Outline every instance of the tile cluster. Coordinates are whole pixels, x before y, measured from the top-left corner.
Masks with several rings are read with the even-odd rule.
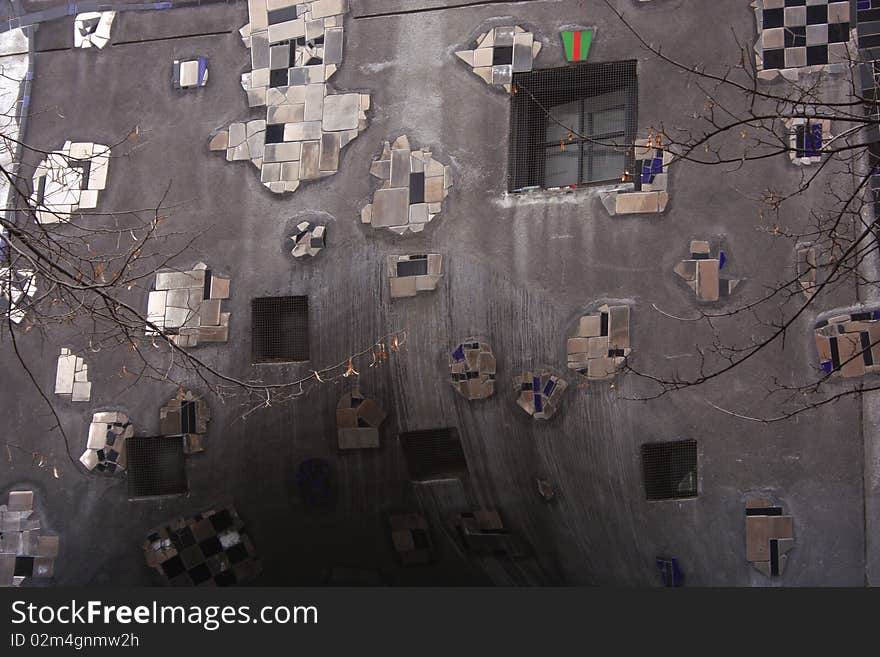
[[[147,319],[179,347],[194,347],[204,343],[227,342],[230,313],[221,311],[221,301],[229,298],[230,279],[214,275],[204,263],[197,263],[191,271],[170,271],[157,273],[154,288],[149,294]],[[158,331],[147,325],[145,335],[156,335]]]
[[[207,58],[201,56],[189,59],[174,60],[172,70],[172,86],[176,89],[186,89],[196,87],[201,87],[207,84],[208,77]]]
[[[611,305],[601,305],[596,313],[584,315],[579,319],[577,331],[567,342],[567,360],[568,368],[576,371],[587,379],[600,381],[613,379],[631,352],[630,335],[630,307],[625,305]]]
[[[388,414],[373,400],[364,398],[356,388],[351,392],[344,394],[338,403],[336,413],[337,434],[339,449],[343,450],[373,448],[380,448],[380,440],[379,429]]]
[[[161,408],[159,416],[161,434],[165,436],[183,436],[184,451],[187,455],[204,451],[205,436],[207,432],[207,424],[211,418],[209,406],[203,397],[191,391],[182,391]]]
[[[763,499],[748,500],[746,507],[746,558],[760,572],[768,576],[778,576],[783,574],[789,551],[794,547],[793,526],[793,516],[783,514],[782,506],[773,506],[770,501]]]
[[[89,427],[86,449],[79,460],[89,471],[97,470],[111,474],[124,471],[126,467],[127,456],[126,451],[126,440],[134,436],[134,427],[125,413],[113,411],[95,413]]]
[[[10,491],[7,504],[0,506],[0,587],[18,587],[27,577],[40,578],[51,578],[54,573],[54,562],[59,552],[59,537],[42,535],[40,519],[33,510],[34,495],[32,490],[14,490]]]
[[[668,170],[674,155],[662,145],[662,137],[652,137],[636,140],[634,145],[635,163],[635,173],[632,177],[633,189],[625,191],[617,190],[601,193],[600,197],[606,209],[612,216],[629,214],[664,213],[669,200],[668,183]]]
[[[818,272],[820,265],[817,247],[811,243],[800,243],[796,245],[796,268],[798,280],[802,290],[809,300],[814,294],[817,284]]]
[[[111,26],[116,14],[114,10],[104,12],[92,12],[76,14],[74,21],[74,48],[94,48],[101,49],[109,42]]]
[[[214,136],[209,143],[210,150],[225,151],[228,161],[249,160],[261,171],[261,182],[274,193],[294,192],[302,181],[319,179],[335,174],[339,167],[340,151],[367,127],[366,113],[370,107],[370,94],[350,93],[335,93],[327,82],[343,61],[343,18],[349,9],[348,0],[248,0],[250,22],[239,30],[245,43],[251,51],[252,70],[241,77],[250,107],[266,107],[266,119],[234,123]]]
[[[459,513],[455,518],[454,523],[458,537],[466,551],[477,556],[485,556],[511,558],[518,558],[530,556],[531,552],[528,546],[523,539],[506,528],[500,514],[495,509],[479,509],[472,512]]]
[[[389,523],[392,541],[395,552],[402,563],[406,565],[426,564],[433,562],[433,544],[430,534],[428,523],[424,516],[416,513],[409,513],[389,517]]]
[[[513,379],[513,388],[517,395],[517,403],[523,410],[536,419],[550,419],[557,411],[561,403],[561,398],[568,385],[566,381],[548,370],[540,371],[527,371]]]
[[[26,302],[35,296],[37,290],[36,275],[33,270],[23,269],[16,269],[4,266],[0,268],[0,298],[6,299],[7,307],[4,313],[16,324],[21,323],[25,317],[27,309]]]
[[[786,124],[789,130],[789,155],[792,162],[797,165],[808,165],[821,163],[823,147],[831,137],[831,122],[827,119],[816,119],[794,118],[788,120]]]
[[[85,402],[90,400],[91,390],[91,383],[88,379],[88,366],[82,358],[72,353],[69,348],[62,348],[57,363],[55,386],[55,394],[69,396],[72,402]]]
[[[442,277],[442,255],[434,253],[428,254],[396,255],[386,256],[386,272],[390,282],[391,298],[402,298],[415,296],[420,292],[430,291],[434,290]]]
[[[322,249],[326,247],[326,227],[322,225],[317,225],[311,222],[304,221],[297,224],[297,233],[290,238],[294,243],[294,248],[290,251],[294,258],[298,258],[308,255],[312,257],[316,256]]]
[[[771,80],[780,75],[791,80],[796,80],[799,72],[843,70],[844,62],[848,61],[848,45],[851,39],[850,0],[833,1],[825,0],[756,0],[751,4],[755,11],[758,31],[758,37],[755,47],[758,78]]]
[[[227,586],[245,582],[254,578],[263,570],[243,522],[233,507],[208,510],[190,517],[179,518],[161,526],[148,536],[143,546],[146,563],[160,574],[165,582],[173,586]]]
[[[48,154],[36,169],[33,178],[33,191],[31,198],[37,221],[44,224],[55,223],[69,220],[72,213],[79,210],[96,208],[99,192],[105,189],[109,166],[110,148],[104,145],[87,142],[76,142],[66,141],[62,149]]]
[[[472,340],[458,345],[451,355],[450,360],[451,384],[456,391],[468,400],[486,399],[495,393],[496,370],[496,360],[491,348],[488,343]]]
[[[487,84],[503,88],[511,93],[514,73],[532,71],[535,59],[541,50],[542,44],[532,33],[519,26],[499,26],[479,35],[473,49],[458,51],[454,53],[471,68],[474,74],[482,78]]]
[[[376,228],[385,228],[403,236],[407,231],[420,232],[441,211],[443,202],[452,184],[451,167],[436,160],[429,149],[411,149],[407,135],[402,135],[392,143],[385,141],[380,159],[372,161],[370,174],[382,181],[382,185],[374,194],[372,201],[361,210],[361,222]]]
[[[739,279],[729,279],[721,278],[720,271],[726,265],[726,256],[724,251],[719,251],[718,257],[712,258],[710,242],[694,240],[690,244],[690,257],[677,264],[674,268],[675,273],[684,280],[695,293],[698,300],[705,302],[716,302],[719,298],[729,296],[739,283]]]
[[[844,312],[819,321],[815,326],[815,338],[821,367],[825,373],[846,378],[865,376],[865,374],[880,371],[880,310]]]

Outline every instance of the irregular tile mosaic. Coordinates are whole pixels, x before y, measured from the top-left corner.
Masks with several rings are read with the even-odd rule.
[[[483,79],[487,84],[504,88],[509,94],[512,89],[513,73],[532,71],[535,57],[536,58],[543,44],[532,33],[519,26],[513,26],[499,26],[479,35],[473,49],[458,51],[454,53],[471,68],[473,73]]]
[[[294,243],[294,248],[290,251],[294,258],[298,258],[308,255],[312,257],[316,256],[322,249],[326,247],[326,227],[322,225],[318,225],[304,220],[297,225],[297,233],[290,238]]]
[[[518,558],[530,556],[531,552],[528,545],[523,539],[506,528],[499,513],[493,509],[479,509],[472,512],[461,513],[456,516],[454,524],[458,535],[466,551],[479,556],[509,558]]]
[[[606,304],[599,307],[597,312],[580,317],[575,334],[567,340],[567,365],[569,369],[574,370],[589,380],[612,380],[624,364],[631,351],[630,336],[630,307],[625,305],[615,305],[611,306]]]
[[[172,86],[176,89],[186,89],[196,87],[201,87],[207,84],[208,77],[207,58],[202,56],[193,58],[180,60],[174,60],[172,70]]]
[[[241,519],[233,507],[208,510],[190,517],[181,517],[159,527],[148,536],[142,547],[147,565],[156,570],[167,584],[174,586],[227,586],[246,582],[260,574],[262,568],[251,539]]]
[[[110,40],[110,29],[116,14],[116,11],[92,12],[76,14],[74,21],[74,48],[89,48],[94,47],[101,50]]]
[[[22,322],[26,316],[28,299],[34,298],[37,290],[36,275],[33,270],[19,269],[14,269],[7,267],[0,267],[0,298],[6,299],[7,305],[5,312],[13,322],[17,324]]]
[[[403,236],[407,231],[420,232],[442,209],[442,204],[453,184],[451,167],[436,160],[429,149],[411,149],[407,135],[402,135],[392,143],[385,141],[380,159],[372,161],[370,174],[382,180],[382,185],[374,194],[372,202],[361,210],[361,222],[376,228],[385,228]]]
[[[876,310],[853,312],[843,312],[817,322],[815,326],[815,337],[820,366],[826,374],[847,378],[860,377],[866,374],[880,371],[880,311]]]
[[[9,493],[7,505],[0,505],[0,587],[18,587],[28,578],[51,578],[54,574],[54,564],[59,552],[59,537],[43,535],[40,519],[33,509],[34,493],[29,490],[14,490]]]
[[[364,398],[357,388],[350,392],[343,395],[337,405],[336,416],[338,443],[339,448],[343,450],[371,448],[380,448],[379,429],[388,414],[373,400]]]
[[[614,190],[600,193],[600,199],[611,216],[628,214],[659,213],[664,212],[669,200],[668,184],[669,168],[673,160],[673,154],[663,147],[662,133],[656,136],[651,133],[647,139],[639,139],[634,141],[635,171],[633,175],[628,172],[624,175],[624,182],[632,181],[633,185],[631,190]]]
[[[61,150],[50,153],[37,167],[33,177],[33,190],[31,201],[36,210],[35,215],[38,222],[45,224],[69,221],[71,214],[77,210],[96,209],[99,192],[105,189],[109,166],[110,150],[108,146],[86,142],[75,142],[67,141]]]
[[[664,587],[678,587],[682,586],[683,579],[683,575],[680,569],[678,559],[672,558],[656,557],[656,564],[661,574],[661,581]]]
[[[821,163],[823,146],[831,139],[831,122],[827,119],[820,120],[800,118],[793,118],[786,122],[789,132],[789,155],[792,162],[797,165],[808,165]]]
[[[748,500],[746,507],[746,557],[758,571],[767,576],[778,576],[783,574],[788,557],[787,553],[794,547],[793,526],[793,516],[783,514],[782,506],[773,506],[770,501],[763,499]]]
[[[192,454],[204,451],[205,437],[207,433],[207,424],[211,417],[208,405],[204,398],[191,391],[181,391],[178,395],[161,408],[159,413],[160,425],[160,433],[164,436],[183,436],[185,454]]]
[[[516,404],[535,419],[550,419],[557,411],[561,403],[561,398],[568,385],[566,381],[547,369],[539,371],[527,371],[513,379],[513,390],[518,393]]]
[[[250,22],[239,30],[244,42],[251,52],[251,71],[241,77],[250,107],[266,107],[266,119],[233,123],[213,136],[209,143],[210,150],[225,151],[228,161],[250,160],[260,171],[261,182],[274,193],[294,192],[302,181],[319,179],[335,174],[339,167],[340,151],[367,127],[366,113],[370,107],[370,94],[352,93],[336,93],[327,82],[343,61],[343,18],[349,9],[348,0],[316,0],[305,2],[290,0],[248,0]]]
[[[55,394],[69,396],[71,401],[76,402],[90,401],[91,384],[88,380],[88,367],[83,358],[73,354],[69,348],[62,348],[57,364],[55,388]]]
[[[809,242],[796,244],[796,266],[798,281],[804,293],[808,299],[812,297],[817,286],[818,280],[818,273],[823,263],[820,262],[818,250],[813,244]]]
[[[495,393],[496,369],[496,360],[491,348],[487,343],[471,339],[458,345],[451,355],[450,360],[451,384],[456,391],[468,400],[484,399],[490,397]]]
[[[433,561],[433,545],[427,520],[421,514],[410,513],[392,516],[389,519],[390,532],[395,552],[400,560],[405,565],[426,564]]]
[[[90,471],[97,469],[101,472],[115,473],[124,471],[126,467],[126,440],[134,435],[134,428],[127,415],[121,412],[98,412],[93,415],[93,419],[89,426],[86,449],[80,458],[80,462]]]
[[[842,72],[849,58],[848,47],[851,37],[850,0],[837,1],[821,0],[755,0],[752,4],[756,17],[758,37],[755,45],[756,63],[759,79],[771,80],[780,75],[791,80],[796,80],[799,72],[827,71],[832,72]]]
[[[719,251],[718,257],[713,259],[709,242],[695,240],[690,243],[690,257],[677,264],[674,268],[675,273],[684,280],[695,293],[698,301],[713,302],[730,295],[739,283],[740,279],[733,279],[721,278],[720,271],[725,265],[728,260],[724,251]]]
[[[222,300],[229,299],[230,279],[214,275],[204,263],[199,263],[189,271],[166,271],[157,273],[153,291],[149,292],[147,315],[148,321],[155,325],[179,347],[194,347],[204,343],[227,342],[230,313],[221,311]],[[147,325],[145,335],[157,335],[156,331]]]
[[[442,277],[442,258],[441,254],[429,254],[403,255],[391,255],[386,257],[386,271],[390,282],[392,298],[403,298],[416,296],[420,292],[430,291],[434,290]]]

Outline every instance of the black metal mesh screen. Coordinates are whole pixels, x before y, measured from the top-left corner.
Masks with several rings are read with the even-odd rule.
[[[466,477],[468,472],[467,463],[457,429],[453,428],[444,428],[400,433],[399,437],[406,461],[411,480],[419,482]]]
[[[643,472],[647,500],[662,500],[693,497],[697,497],[697,444],[694,439],[681,441],[644,444],[642,449]]]
[[[161,437],[133,437],[126,440],[128,487],[130,499],[156,496],[186,494],[188,488],[185,467],[185,460],[183,439],[179,436],[165,436]]]
[[[583,64],[514,74],[510,118],[510,135],[508,190],[513,192],[535,187],[544,188],[579,186],[603,182],[620,182],[626,171],[632,172],[634,164],[633,143],[636,137],[638,116],[638,93],[636,60],[618,62]]]
[[[260,363],[309,361],[308,300],[307,296],[257,298],[252,300],[252,362]]]

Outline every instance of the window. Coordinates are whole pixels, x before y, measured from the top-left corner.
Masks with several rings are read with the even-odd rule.
[[[696,497],[698,485],[697,478],[697,445],[695,439],[673,442],[651,443],[642,445],[643,472],[647,500],[664,500]]]
[[[531,187],[551,188],[620,181],[625,173],[634,167],[633,145],[637,126],[637,81],[635,60],[611,63],[586,64],[515,74],[511,108],[511,139],[508,184],[509,192]]]
[[[406,432],[399,435],[400,443],[403,450],[411,480],[419,483],[449,479],[462,479],[467,477],[468,471],[467,463],[457,429],[453,428],[436,429]]]
[[[256,363],[270,363],[301,362],[309,360],[308,305],[308,296],[257,298],[252,300],[252,360]]]
[[[165,436],[161,437],[137,437],[129,438],[126,443],[129,499],[137,499],[148,497],[185,494],[188,490],[185,466],[184,444],[181,436]]]

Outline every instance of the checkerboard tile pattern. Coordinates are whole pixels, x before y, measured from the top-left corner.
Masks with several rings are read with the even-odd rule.
[[[850,3],[846,1],[812,0],[757,0],[753,5],[756,10],[759,29],[759,38],[756,46],[758,70],[770,71],[822,66],[843,61],[846,56],[846,45],[850,40]]]

